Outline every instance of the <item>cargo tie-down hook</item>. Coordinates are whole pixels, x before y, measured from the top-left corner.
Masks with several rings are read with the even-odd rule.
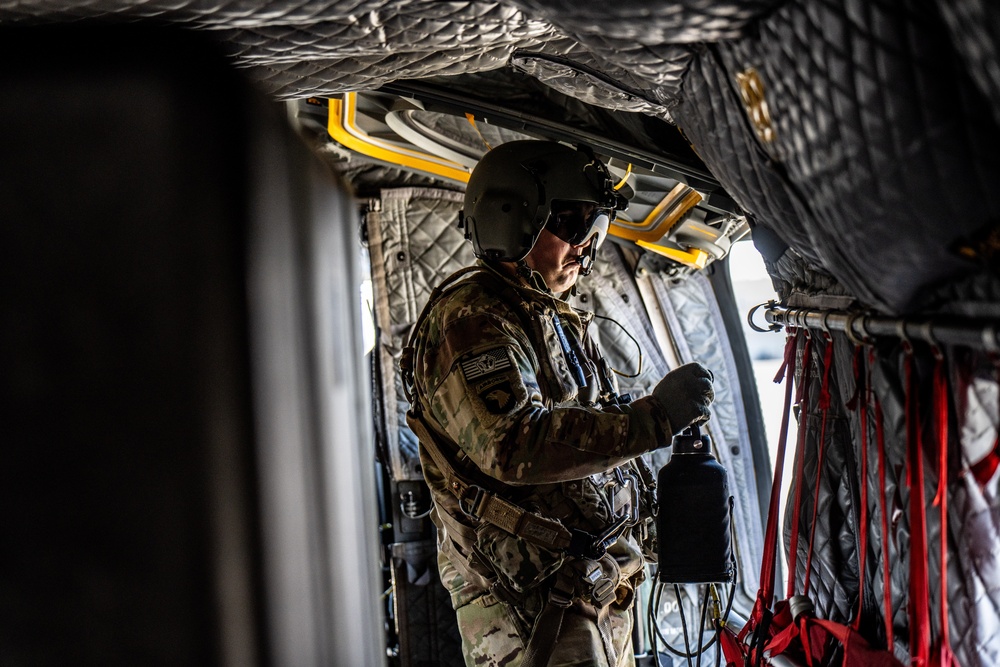
[[[764,333],[781,331],[783,325],[776,323],[770,323],[767,329],[762,328],[756,325],[753,320],[755,313],[761,308],[766,306],[769,310],[770,309],[776,306],[778,302],[771,300],[765,303],[758,304],[751,308],[747,316],[747,322],[751,329],[757,332]]]

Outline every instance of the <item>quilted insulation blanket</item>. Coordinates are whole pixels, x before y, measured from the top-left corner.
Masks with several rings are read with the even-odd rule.
[[[367,0],[54,0],[41,2],[0,0],[0,23],[7,25],[91,20],[169,22],[209,31],[267,92],[282,99],[374,88],[392,81],[515,68],[567,94],[606,108],[640,112],[674,121],[719,180],[757,224],[774,233],[765,253],[785,297],[841,296],[888,313],[953,310],[967,314],[998,315],[997,281],[981,278],[981,267],[994,262],[1000,193],[993,185],[1000,176],[1000,67],[997,60],[1000,9],[985,0],[775,0],[587,3],[531,0],[454,2]]]
[[[714,175],[747,214],[779,294],[788,305],[871,308],[889,314],[948,313],[1000,317],[1000,288],[997,281],[1000,210],[1000,6],[986,0],[682,0],[678,2],[534,0],[437,2],[428,0],[0,0],[0,25],[139,21],[182,25],[213,35],[240,68],[276,99],[290,99],[375,88],[399,79],[459,76],[508,68],[585,102],[608,109],[641,113],[676,125]],[[1000,566],[995,555],[1000,536],[996,483],[983,489],[965,479],[951,511],[974,539],[955,539],[951,603],[953,644],[962,665],[1000,665]],[[400,233],[402,228],[436,234],[445,228],[435,212],[454,213],[455,195],[412,190],[386,193],[382,217],[369,220],[383,264],[384,322],[393,322],[382,352],[386,368],[428,285],[454,264],[461,245],[435,245],[422,264],[392,267],[392,258],[430,248],[418,235]],[[852,501],[841,473],[848,452],[832,452],[818,501],[828,516],[820,529],[823,559],[857,575]],[[858,588],[827,572],[825,614],[849,619]],[[399,421],[390,428],[396,479],[413,479],[414,442]],[[697,279],[669,296],[677,301],[678,330],[685,331],[684,314],[699,312]],[[620,258],[610,258],[591,298],[618,293]],[[897,624],[905,626],[905,582],[895,578]],[[388,396],[399,396],[395,377],[388,376],[381,390]],[[888,539],[905,546],[909,535],[901,524]],[[648,372],[662,371],[663,359],[653,359]],[[604,308],[620,308],[620,299],[605,298]],[[746,461],[727,462],[738,470]]]

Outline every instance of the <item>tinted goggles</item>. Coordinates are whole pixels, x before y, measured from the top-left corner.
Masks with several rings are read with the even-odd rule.
[[[551,213],[545,227],[550,232],[568,244],[575,246],[582,246],[593,240],[595,244],[595,248],[600,246],[608,232],[611,219],[610,210],[598,207],[592,202],[556,200],[552,202]]]

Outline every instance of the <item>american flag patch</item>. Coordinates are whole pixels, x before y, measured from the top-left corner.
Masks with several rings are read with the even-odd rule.
[[[493,349],[465,360],[460,363],[467,382],[513,367],[510,356],[506,348],[501,347]]]

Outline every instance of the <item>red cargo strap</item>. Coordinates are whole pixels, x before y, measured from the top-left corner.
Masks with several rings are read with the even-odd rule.
[[[811,563],[814,550],[814,543],[818,514],[819,499],[825,453],[826,432],[831,399],[829,387],[830,377],[830,371],[833,364],[833,356],[834,344],[832,339],[827,333],[825,337],[826,343],[823,360],[823,374],[818,406],[820,412],[821,426],[818,444],[816,475],[814,486],[813,512],[811,522],[805,569],[805,575],[802,594],[808,596],[810,587]],[[798,526],[800,510],[798,504],[794,509],[793,525]],[[790,582],[794,580],[795,572],[791,568],[789,574]],[[793,540],[792,544],[794,549],[797,543]]]
[[[824,664],[832,641],[843,647],[843,664],[855,667],[903,667],[890,652],[872,649],[856,631],[846,626],[814,618],[808,614],[801,615],[798,620],[793,620],[789,599],[773,603],[780,511],[781,481],[785,457],[792,400],[792,387],[795,371],[798,334],[787,339],[784,362],[774,382],[786,381],[784,409],[776,456],[762,560],[761,584],[749,622],[736,635],[727,627],[721,627],[719,637],[722,650],[730,667],[761,664],[787,652],[795,656],[801,656],[809,666]],[[809,382],[808,374],[811,343],[807,333],[803,348],[802,373],[798,394],[800,399],[807,394],[804,388]]]
[[[1000,432],[998,432],[998,437],[993,450],[982,459],[976,463],[972,464],[969,468],[974,477],[981,486],[985,486],[993,477],[998,467],[1000,467]]]
[[[905,411],[907,438],[907,484],[910,490],[909,507],[910,531],[911,535],[909,608],[910,651],[912,664],[916,667],[928,667],[930,654],[929,586],[927,567],[927,531],[925,511],[924,471],[919,414],[918,392],[912,344],[904,340],[904,365],[906,396]]]
[[[774,379],[775,384],[786,381],[781,425],[780,429],[763,547],[759,590],[748,622],[734,635],[730,629],[724,627],[720,629],[720,645],[728,663],[740,665],[751,660],[751,654],[759,660],[763,643],[766,639],[766,627],[770,622],[774,592],[782,473],[783,471],[792,401],[792,393],[796,368],[796,353],[799,336],[797,331],[789,329],[784,352],[783,362]],[[745,642],[750,631],[754,631],[754,640],[760,644],[747,650]],[[804,354],[808,355],[808,346]]]
[[[778,537],[779,511],[782,473],[784,464],[796,365],[796,353],[798,338],[798,332],[787,337],[783,363],[774,379],[774,383],[786,382],[782,417],[775,463],[763,549],[759,592],[749,621],[738,635],[741,643],[751,626],[756,627],[760,624],[772,604],[775,584],[775,571]],[[809,342],[807,338],[803,360],[808,361]]]
[[[1000,428],[998,428],[998,433],[994,445],[993,450],[982,459],[968,467],[980,486],[985,486],[993,477],[998,467],[1000,467]],[[994,365],[995,380],[1000,387],[1000,356],[991,354]],[[998,392],[998,398],[1000,398],[1000,392]],[[998,415],[1000,415],[1000,409],[998,409]]]
[[[858,608],[852,626],[856,631],[860,628],[865,590],[868,528],[868,438],[869,433],[868,412],[871,401],[871,385],[870,368],[866,361],[863,346],[857,345],[855,349],[852,363],[856,389],[849,407],[859,412],[861,444],[860,459],[860,514],[858,527],[859,537],[859,573]]]
[[[933,503],[940,508],[940,612],[941,634],[933,662],[939,667],[948,667],[958,665],[950,645],[947,574],[948,552],[947,544],[948,536],[948,489],[948,417],[948,389],[945,368],[945,359],[941,350],[935,346],[933,349],[935,361],[933,384],[934,420],[938,451],[938,487]]]
[[[890,532],[889,534],[888,501],[886,495],[886,460],[883,418],[881,404],[877,396],[871,392],[875,424],[876,441],[879,460],[878,466],[879,472],[879,479],[882,539],[884,618],[887,645],[891,650],[894,645],[894,633],[893,612],[889,549]],[[875,351],[873,347],[869,352],[869,369],[873,366],[875,358]]]
[[[806,340],[804,346],[802,364],[802,375],[798,390],[797,402],[801,409],[801,419],[798,430],[795,456],[796,466],[795,472],[796,488],[793,509],[794,515],[792,521],[788,559],[788,567],[787,598],[791,598],[795,593],[795,574],[797,570],[797,559],[799,531],[799,516],[803,487],[804,445],[808,424],[809,373],[811,369],[811,358],[812,338],[810,332],[805,330]],[[775,506],[774,524],[779,523],[778,510]],[[768,521],[769,527],[772,522],[770,515]],[[777,528],[775,528],[775,544],[776,542]],[[783,464],[783,458],[779,458],[779,462]]]

